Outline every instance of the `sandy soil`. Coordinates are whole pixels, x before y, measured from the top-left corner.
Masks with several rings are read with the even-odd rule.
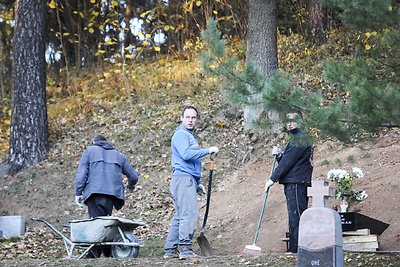
[[[354,189],[367,191],[369,197],[362,202],[352,201],[349,211],[355,211],[386,223],[390,225],[379,238],[380,250],[400,250],[400,217],[399,192],[400,180],[398,176],[400,169],[400,143],[398,134],[391,134],[374,143],[362,144],[356,147],[345,147],[339,144],[331,142],[316,145],[315,150],[313,179],[325,179],[328,171],[334,168],[340,168],[349,170],[353,167],[361,168],[365,177],[356,181]],[[264,196],[263,187],[272,167],[272,159],[266,156],[254,159],[243,169],[239,170],[219,183],[212,198],[212,203],[209,222],[211,229],[209,234],[211,242],[217,244],[221,253],[233,253],[241,251],[248,244],[252,244],[260,213]],[[274,185],[270,191],[267,202],[266,209],[257,244],[266,252],[280,252],[285,251],[286,247],[285,243],[281,241],[287,230],[287,218],[286,205],[282,185]],[[337,200],[331,198],[329,206],[333,208],[338,204]],[[218,171],[216,171],[215,179],[218,179]]]

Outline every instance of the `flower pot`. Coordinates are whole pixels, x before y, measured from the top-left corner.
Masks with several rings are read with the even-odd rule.
[[[340,212],[347,212],[348,210],[348,204],[341,204],[340,207]]]
[[[341,197],[340,208],[340,212],[348,212],[349,203],[350,197],[348,196],[343,196]]]

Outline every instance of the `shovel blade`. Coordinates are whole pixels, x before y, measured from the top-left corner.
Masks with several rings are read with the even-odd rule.
[[[205,256],[210,256],[214,255],[214,252],[207,239],[204,235],[205,234],[201,233],[200,234],[197,238],[197,242],[199,245],[201,249]]]

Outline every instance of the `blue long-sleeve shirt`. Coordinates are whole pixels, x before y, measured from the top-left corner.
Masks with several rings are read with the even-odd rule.
[[[180,174],[185,175],[189,174],[195,178],[198,184],[200,184],[201,170],[201,158],[209,154],[209,150],[200,148],[196,139],[192,131],[186,128],[182,124],[176,128],[171,141],[172,157],[171,161],[174,175],[178,175]]]

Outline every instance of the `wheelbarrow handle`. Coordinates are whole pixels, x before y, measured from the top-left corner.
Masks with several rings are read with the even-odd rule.
[[[67,237],[61,232],[56,228],[48,222],[45,220],[38,218],[31,218],[32,221],[37,221],[42,222],[48,226],[50,228],[56,233],[63,238],[66,242],[71,243],[73,242],[71,241],[70,241],[68,237]]]

